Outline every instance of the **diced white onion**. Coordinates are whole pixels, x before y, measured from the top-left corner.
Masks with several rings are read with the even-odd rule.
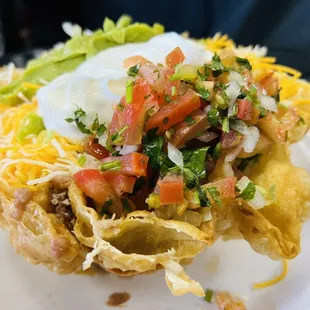
[[[230,127],[234,130],[244,135],[248,134],[248,127],[243,121],[237,120],[233,122],[230,122]]]
[[[239,144],[241,145],[236,146],[233,150],[228,153],[225,158],[225,162],[233,162],[242,150],[243,149],[243,145]]]
[[[98,160],[94,157],[88,154],[85,153],[80,156],[85,156],[86,160],[83,166],[83,169],[98,169],[100,165],[101,164],[99,160]]]
[[[211,209],[207,207],[203,207],[205,208],[201,208],[201,213],[203,218],[202,222],[206,222],[212,220],[212,216]]]
[[[198,137],[197,138],[197,139],[206,143],[207,143],[218,137],[218,134],[217,134],[213,132],[208,132],[208,131],[206,132],[202,135]]]
[[[137,152],[139,149],[139,145],[124,145],[120,152],[121,155],[124,155],[129,154],[135,152]]]
[[[239,83],[233,80],[231,81],[230,81],[229,85],[225,92],[227,92],[226,93],[230,100],[228,104],[229,105],[228,110],[228,117],[232,116],[233,114],[233,106],[235,102],[235,101],[240,93],[240,87]]]
[[[183,167],[183,156],[181,152],[172,144],[169,141],[168,143],[168,158],[179,167]]]
[[[265,198],[257,186],[255,186],[256,191],[254,196],[253,199],[252,199],[246,202],[252,207],[252,208],[257,209],[263,208],[266,204]],[[237,188],[239,189],[241,193],[245,190],[249,183],[251,182],[250,179],[245,176],[243,176],[236,184]]]
[[[259,95],[260,105],[265,109],[273,112],[277,112],[278,111],[275,99],[272,97],[265,95]]]
[[[236,184],[237,188],[242,192],[248,185],[251,182],[249,178],[245,176],[243,176]]]
[[[265,198],[263,197],[262,193],[258,190],[256,190],[254,197],[252,200],[248,201],[249,205],[255,209],[259,209],[264,207],[266,204]]]
[[[231,122],[231,128],[245,136],[242,144],[245,152],[250,153],[254,150],[258,141],[260,136],[259,131],[257,127],[253,126],[248,127],[244,122],[240,121]]]
[[[224,162],[223,166],[223,170],[225,177],[232,177],[234,176],[234,172],[231,166],[228,162]]]
[[[242,144],[243,147],[245,152],[248,153],[249,153],[253,152],[256,146],[260,136],[258,128],[254,126],[248,128],[248,133],[245,137]]]
[[[235,81],[241,86],[246,86],[247,84],[247,83],[243,77],[239,73],[235,71],[231,71],[230,74],[230,79],[231,81]]]

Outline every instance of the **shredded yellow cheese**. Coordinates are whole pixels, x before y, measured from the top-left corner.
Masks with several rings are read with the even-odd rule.
[[[82,145],[72,143],[71,141],[54,133],[49,133],[44,130],[37,136],[33,136],[26,139],[23,143],[19,143],[16,137],[16,133],[20,125],[21,121],[28,112],[37,112],[37,103],[35,100],[31,103],[23,104],[17,107],[11,107],[0,105],[0,183],[16,188],[25,187],[35,190],[35,185],[49,180],[58,175],[69,175],[78,169],[77,163],[78,157],[78,153],[83,152],[84,148]]]
[[[263,282],[253,284],[252,287],[256,289],[260,289],[268,287],[273,285],[281,281],[286,277],[288,270],[288,264],[287,260],[284,260],[282,261],[283,265],[283,269],[281,273],[281,274],[274,278],[274,279]]]

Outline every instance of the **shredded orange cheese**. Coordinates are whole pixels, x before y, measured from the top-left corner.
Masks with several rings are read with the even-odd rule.
[[[17,140],[16,133],[22,120],[28,112],[37,112],[37,102],[35,101],[28,104],[23,104],[17,107],[7,107],[0,104],[0,183],[17,188],[24,187],[28,187],[33,190],[36,190],[34,185],[49,178],[49,175],[61,175],[70,174],[78,169],[77,158],[78,153],[84,150],[83,145],[75,144],[65,138],[60,136],[55,133],[48,133],[44,130],[37,136],[29,137],[24,143],[20,144]]]
[[[284,260],[282,261],[283,265],[283,269],[280,275],[271,280],[266,281],[264,282],[256,283],[251,286],[256,289],[260,289],[268,287],[273,285],[281,281],[286,277],[288,270],[288,264],[287,260]]]

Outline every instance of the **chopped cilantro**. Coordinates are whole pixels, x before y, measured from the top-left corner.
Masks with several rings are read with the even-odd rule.
[[[199,183],[199,181],[196,175],[190,168],[184,167],[183,170],[183,174],[187,188],[190,189],[195,188]],[[178,166],[177,168],[179,168],[179,172],[181,172],[181,170]]]
[[[193,149],[187,150],[182,150],[182,152],[184,163],[184,168],[188,168],[195,173],[195,174],[199,179],[203,179],[206,178],[206,171],[205,166],[206,158],[209,147],[204,147],[202,148]]]
[[[75,122],[76,125],[80,132],[81,132],[88,135],[95,133],[99,136],[100,136],[105,132],[107,128],[105,123],[100,124],[99,121],[98,116],[96,113],[96,117],[89,130],[86,126],[80,119],[86,117],[86,112],[82,109],[79,106],[74,112],[74,118],[66,118],[65,120],[70,123]]]
[[[201,207],[205,207],[210,206],[210,202],[208,198],[207,197],[206,192],[204,188],[200,186],[199,185],[197,189],[198,191],[198,195]]]
[[[145,100],[149,98],[150,96],[150,94],[146,95],[144,97]]]
[[[117,109],[120,111],[124,111],[125,107],[122,103],[120,103],[117,105]]]
[[[246,201],[252,200],[254,197],[256,192],[256,188],[254,184],[251,182],[249,182],[245,189],[242,191],[239,197],[245,200]]]
[[[222,126],[222,131],[228,133],[229,133],[230,129],[229,128],[229,120],[226,116],[225,118],[224,116]]]
[[[246,69],[251,70],[252,70],[252,67],[249,61],[247,60],[249,59],[244,58],[236,57],[236,62],[241,65],[245,67]]]
[[[212,158],[216,160],[221,156],[222,148],[221,142],[218,142],[214,149],[213,150],[212,154]]]
[[[196,122],[194,118],[190,115],[189,115],[185,117],[184,121],[186,122],[188,127],[189,127],[195,124]]]
[[[149,162],[152,168],[159,168],[159,167],[161,160],[161,156],[164,140],[165,139],[161,136],[156,136],[157,128],[154,129],[149,131],[145,137],[144,136],[142,141],[143,149],[143,153],[149,157]]]
[[[217,189],[216,187],[208,187],[207,190],[216,204],[216,205],[220,206],[222,203],[221,199],[220,198],[220,194]]]
[[[207,80],[207,79],[210,74],[210,73],[207,68],[205,64],[204,66],[200,68],[197,72],[197,75],[200,80],[203,81]],[[203,74],[202,72],[203,70]]]
[[[127,73],[128,73],[129,76],[135,77],[137,75],[141,65],[139,62],[137,65],[136,63],[136,65],[129,68]]]
[[[220,116],[218,109],[214,108],[212,108],[208,111],[207,115],[209,123],[213,126],[216,127],[218,126],[219,114]]]
[[[254,164],[258,162],[261,156],[261,154],[258,154],[254,155],[254,156],[242,159],[241,160],[240,165],[239,163],[238,168],[240,171],[244,171],[249,164]]]
[[[207,100],[209,98],[210,94],[210,90],[204,88],[200,86],[197,86],[196,89],[197,93],[198,92],[202,99]]]
[[[164,98],[167,103],[171,103],[172,101],[171,97],[169,95],[165,95]]]
[[[209,303],[211,303],[212,298],[213,294],[213,290],[209,289],[206,289],[205,294],[204,300]]]
[[[223,73],[223,71],[225,71],[226,70],[219,57],[216,53],[215,53],[212,59],[211,64],[207,65],[207,67],[211,69],[213,73],[213,76],[216,77]]]
[[[167,117],[165,117],[162,122],[162,124],[167,124],[169,122],[169,118]]]

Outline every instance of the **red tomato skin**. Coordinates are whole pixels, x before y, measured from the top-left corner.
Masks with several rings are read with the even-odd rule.
[[[222,179],[221,179],[217,181],[206,184],[206,187],[216,187],[220,194],[222,198],[235,198],[236,194],[235,190],[236,182],[236,178],[234,177],[230,177]]]
[[[126,103],[125,97],[122,98],[120,103],[116,108],[113,115],[112,121],[109,127],[109,136],[111,144],[116,145],[125,145],[123,144],[135,145],[140,144],[142,139],[145,114],[149,105],[152,100],[156,102],[150,86],[146,81],[140,78],[135,81],[135,85],[133,87],[133,95],[131,103]],[[111,141],[111,136],[119,131],[125,127],[125,126],[129,126],[122,135],[123,139],[119,142]]]
[[[113,189],[117,196],[121,196],[124,193],[132,193],[137,178],[130,176],[112,173],[108,172],[103,172],[102,174],[106,180]]]
[[[106,201],[115,197],[114,191],[108,183],[103,175],[98,170],[92,169],[86,169],[78,172],[74,174],[73,178],[77,185],[85,194],[93,199],[97,204],[103,205]]]
[[[161,205],[171,204],[176,203],[182,203],[184,200],[184,192],[183,187],[184,189],[183,177],[179,176],[167,176],[163,178],[164,179],[158,181],[160,200]]]
[[[246,100],[242,99],[244,100],[237,100],[238,107],[237,118],[243,120],[251,120],[252,116],[252,104],[250,101]]]
[[[117,157],[109,157],[102,160],[100,161],[102,162],[106,162],[115,161],[117,160],[121,162],[121,169],[118,171],[111,171],[111,173],[118,174],[122,174],[130,176],[136,176],[138,177],[147,175],[147,166],[149,158],[145,155],[140,153],[134,152],[132,153]]]
[[[178,64],[182,63],[184,61],[185,57],[180,47],[177,47],[169,53],[166,57],[165,59],[166,63],[169,67],[174,67]]]
[[[145,130],[147,131],[153,128],[158,127],[158,134],[163,133],[172,126],[181,121],[188,115],[192,112],[200,107],[200,101],[199,97],[196,92],[191,89],[188,89],[184,96],[180,97],[177,102],[165,105],[156,113],[152,116],[145,126]]]

